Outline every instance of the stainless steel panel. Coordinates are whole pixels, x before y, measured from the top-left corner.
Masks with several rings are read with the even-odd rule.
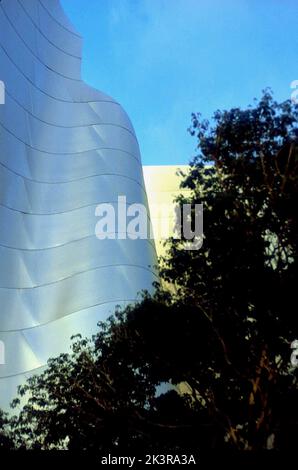
[[[0,4],[0,79],[6,84],[6,104],[0,106],[0,339],[5,344],[6,362],[0,366],[0,405],[6,409],[18,386],[28,375],[42,371],[48,358],[69,349],[70,335],[78,333],[89,336],[97,330],[97,322],[111,314],[117,304],[125,305],[139,298],[139,292],[144,289],[152,290],[152,283],[156,278],[155,264],[156,259],[154,242],[144,239],[118,239],[119,229],[117,225],[118,196],[126,196],[126,205],[133,203],[147,204],[138,143],[131,123],[122,107],[110,97],[92,88],[83,82],[80,75],[81,53],[81,39],[65,15],[58,0],[3,0]],[[98,204],[110,202],[116,213],[115,239],[98,240],[95,235],[96,218],[95,211]]]

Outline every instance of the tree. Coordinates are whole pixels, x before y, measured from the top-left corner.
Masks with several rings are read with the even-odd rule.
[[[7,414],[0,410],[0,450],[10,450],[14,448],[14,443],[12,438],[10,434],[10,422]]]
[[[194,113],[190,132],[198,138],[198,154],[192,163],[190,172],[182,186],[191,190],[190,201],[180,198],[180,202],[204,203],[204,242],[201,251],[184,251],[185,240],[171,242],[170,253],[162,275],[176,286],[177,298],[197,308],[198,314],[203,315],[213,331],[214,347],[207,364],[195,372],[197,383],[193,391],[205,397],[207,408],[221,419],[226,431],[226,437],[238,448],[264,448],[275,438],[275,446],[286,445],[286,440],[293,442],[293,424],[297,425],[297,372],[289,372],[290,344],[298,335],[297,298],[295,286],[297,281],[297,221],[298,185],[297,106],[289,102],[277,104],[267,89],[258,103],[244,111],[237,108],[214,114],[212,125]],[[209,339],[198,332],[198,340],[208,348]],[[291,423],[283,424],[286,411],[291,417]]]
[[[194,426],[200,428],[189,404],[189,398],[180,396],[174,389],[158,395],[156,391],[157,386],[164,382],[168,382],[175,371],[174,356],[180,361],[182,357],[177,350],[177,345],[181,332],[180,326],[183,313],[180,307],[176,310],[167,306],[163,300],[153,299],[146,295],[141,303],[118,312],[106,322],[101,324],[99,333],[89,340],[78,337],[74,338],[71,354],[63,354],[49,361],[47,369],[40,375],[33,376],[18,390],[21,396],[27,395],[27,402],[18,416],[11,419],[11,430],[14,435],[16,447],[34,449],[52,449],[87,450],[95,452],[119,452],[124,450],[128,453],[144,451],[165,451],[195,448],[197,435],[193,433]],[[176,336],[167,339],[167,334],[172,331]],[[19,398],[12,403],[15,408],[20,402]]]
[[[269,91],[265,91],[260,101],[246,110],[236,109],[215,113],[211,124],[194,113],[190,133],[198,138],[198,154],[191,163],[191,171],[185,178],[182,186],[191,190],[188,198],[180,196],[179,203],[204,203],[204,241],[201,250],[185,250],[185,239],[169,241],[169,255],[163,261],[160,278],[171,285],[169,292],[161,282],[152,298],[145,294],[143,300],[120,311],[100,326],[99,332],[91,339],[74,338],[73,352],[50,360],[47,368],[41,375],[32,377],[20,390],[20,395],[29,395],[27,403],[18,415],[10,421],[17,447],[85,449],[99,451],[135,450],[174,451],[231,447],[239,449],[289,448],[294,445],[295,430],[298,424],[298,400],[297,371],[290,367],[290,344],[298,336],[296,287],[297,271],[297,171],[298,154],[297,108],[289,102],[279,104],[274,101]]]

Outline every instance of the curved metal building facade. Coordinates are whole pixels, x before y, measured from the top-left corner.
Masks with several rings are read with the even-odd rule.
[[[95,208],[101,202],[111,202],[116,209],[118,195],[125,195],[128,203],[147,203],[138,144],[131,123],[120,105],[111,98],[85,84],[81,78],[81,39],[67,19],[58,0],[1,0],[0,5],[0,79],[5,85],[5,104],[0,107],[0,340],[5,347],[5,363],[0,366],[0,407],[7,408],[9,402],[15,395],[17,385],[23,382],[28,375],[42,370],[48,358],[67,350],[71,334],[91,335],[96,329],[97,322],[113,312],[115,306],[135,300],[140,289],[151,289],[154,278],[155,248],[151,240],[113,239],[98,240],[95,235]]]

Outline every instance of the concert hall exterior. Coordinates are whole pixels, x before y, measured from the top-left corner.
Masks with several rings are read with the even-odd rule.
[[[0,80],[5,84],[5,104],[0,105],[0,339],[5,351],[5,361],[0,366],[0,407],[7,409],[8,404],[15,395],[17,386],[29,375],[43,370],[48,358],[68,350],[71,334],[89,335],[97,331],[97,323],[113,312],[116,305],[124,305],[135,300],[142,289],[150,290],[156,277],[155,268],[156,260],[154,242],[149,239],[133,239],[122,237],[100,240],[95,235],[96,216],[95,210],[99,203],[111,203],[116,207],[119,194],[126,196],[127,203],[147,203],[138,143],[132,125],[120,105],[108,96],[88,86],[81,78],[81,38],[69,22],[57,0],[1,0],[0,5]]]

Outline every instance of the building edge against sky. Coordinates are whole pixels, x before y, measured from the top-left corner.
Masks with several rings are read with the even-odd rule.
[[[98,322],[113,312],[116,305],[124,305],[135,300],[142,289],[152,290],[152,283],[156,278],[156,255],[154,242],[149,240],[114,239],[98,240],[94,234],[96,224],[95,209],[98,204],[109,201],[116,208],[118,195],[125,195],[128,203],[147,203],[139,149],[134,130],[126,114],[118,103],[108,96],[89,87],[81,78],[81,38],[67,19],[58,0],[3,0],[0,4],[0,78],[6,86],[5,104],[0,106],[0,292],[0,340],[5,346],[5,363],[0,366],[0,407],[7,409],[9,401],[15,396],[17,386],[33,373],[42,371],[48,358],[68,349],[70,336],[79,332],[84,336],[96,332]]]

